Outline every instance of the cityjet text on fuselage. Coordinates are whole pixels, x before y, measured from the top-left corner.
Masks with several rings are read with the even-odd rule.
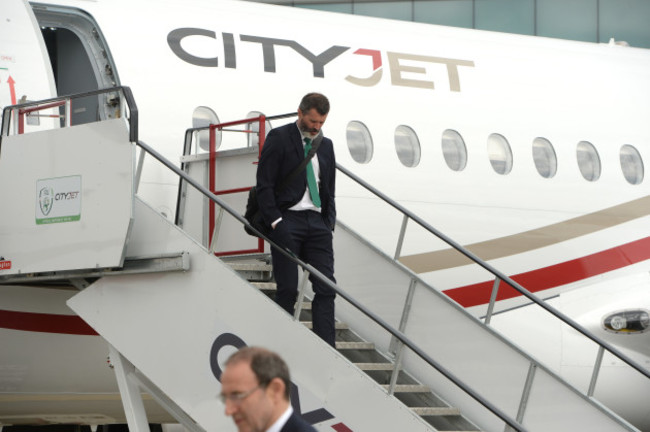
[[[352,51],[350,47],[333,45],[319,53],[314,53],[298,41],[241,34],[238,42],[259,45],[265,73],[276,73],[276,49],[292,49],[299,58],[311,64],[314,78],[325,78],[325,67],[332,62],[345,61],[346,55],[364,56],[368,58],[367,65],[368,72],[362,76],[347,75],[344,79],[354,85],[369,87],[375,86],[382,80],[384,72],[382,51],[371,49],[359,49]],[[431,72],[446,73],[446,77],[440,76],[440,81],[448,82],[448,91],[461,92],[461,76],[460,69],[466,67],[474,67],[474,61],[468,60],[391,51],[385,51],[385,56],[387,60],[389,77],[391,85],[424,89],[434,89],[436,79],[431,79]],[[171,31],[167,38],[168,45],[175,55],[185,62],[202,67],[222,67],[236,69],[238,52],[235,33],[222,33],[220,42],[216,32],[198,28],[180,28]],[[217,43],[221,43],[223,47],[223,58],[216,57],[199,57],[185,50],[182,45],[183,39],[190,36],[211,38]]]

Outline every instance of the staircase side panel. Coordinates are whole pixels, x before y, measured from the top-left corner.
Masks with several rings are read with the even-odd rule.
[[[0,276],[21,273],[31,273],[121,266],[133,211],[134,146],[129,142],[127,126],[122,118],[59,129],[5,137],[0,160],[0,224],[0,254],[9,265],[2,265]]]
[[[216,189],[221,191],[253,187],[256,182],[256,176],[259,148],[250,147],[218,153],[216,161]],[[221,229],[213,249],[218,252],[226,252],[253,249],[257,248],[257,238],[246,234],[241,223],[230,216],[226,214],[221,223]],[[248,197],[248,191],[220,195],[221,199],[233,208],[244,214]]]
[[[409,317],[404,330],[406,336],[438,363],[512,418],[516,418],[530,364],[529,357],[522,351],[441,293],[417,279]],[[410,280],[418,277],[362,240],[340,223],[335,235],[336,277],[342,289],[394,327],[398,329]],[[532,397],[527,405],[531,413],[524,423],[531,431],[568,430],[565,425],[580,421],[585,430],[630,430],[618,423],[619,419],[610,411],[585,398],[555,374],[537,372],[546,377],[534,383],[534,391],[546,395],[548,399]],[[413,353],[407,350],[403,362],[404,368],[454,406],[459,407],[467,417],[486,430],[503,430],[503,422],[454,385]],[[367,340],[378,341],[377,347],[384,352],[389,346],[387,332],[370,322],[341,299],[337,301],[337,317],[346,322]],[[546,415],[532,415],[544,411]]]
[[[190,270],[184,272],[105,277],[72,298],[67,304],[193,418],[208,431],[235,431],[235,425],[224,414],[224,407],[218,400],[220,367],[238,343],[265,346],[278,352],[287,360],[300,398],[300,411],[304,413],[319,410],[322,420],[317,426],[321,430],[332,430],[332,426],[342,423],[352,431],[379,430],[428,431],[431,427],[405,407],[387,395],[379,386],[301,324],[297,322],[220,260],[206,253],[205,249],[142,202],[137,199],[134,232],[129,245],[129,255],[187,251],[190,255]]]
[[[182,181],[183,185],[182,196],[179,201],[180,205],[178,212],[178,225],[190,236],[199,242],[207,248],[208,244],[209,215],[208,198],[193,187]],[[200,184],[207,187],[209,184],[208,174],[209,158],[205,155],[192,155],[183,157],[181,160],[184,165],[184,170],[189,176]]]
[[[215,192],[223,202],[244,214],[248,197],[248,189],[255,184],[259,149],[251,147],[217,152],[214,160],[215,168]],[[179,210],[179,224],[187,233],[207,247],[211,238],[209,218],[209,208],[210,202],[202,193],[191,187],[187,187],[181,202],[182,206]],[[215,223],[220,223],[220,227],[214,240],[213,250],[220,252],[229,252],[256,249],[258,245],[257,238],[246,234],[240,222],[225,212],[220,221],[218,213],[219,207],[215,205]],[[210,185],[209,174],[210,159],[206,152],[181,158],[186,171],[194,180],[206,187]]]
[[[637,430],[630,425],[629,429],[621,427],[621,422],[625,424],[625,421],[613,414],[609,416],[605,415],[597,415],[591,404],[585,404],[586,396],[575,392],[558,392],[556,381],[553,376],[544,370],[537,370],[528,403],[528,407],[523,420],[523,425],[534,427],[538,430],[551,430],[561,432],[572,432],[580,430],[587,430],[597,432],[605,432],[619,430]],[[597,400],[592,400],[593,404],[598,405]]]

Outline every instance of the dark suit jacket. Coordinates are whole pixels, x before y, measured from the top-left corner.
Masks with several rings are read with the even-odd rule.
[[[316,432],[316,429],[305,421],[299,416],[294,411],[285,424],[282,428],[280,432]]]
[[[265,222],[269,225],[280,217],[282,211],[298,203],[303,196],[307,187],[306,170],[302,170],[277,196],[275,190],[292,171],[296,167],[304,160],[304,150],[301,134],[295,122],[271,130],[266,138],[260,158],[257,170],[257,199]],[[319,162],[320,183],[321,213],[327,225],[333,230],[336,218],[336,211],[334,198],[336,165],[332,141],[324,136],[316,154]]]

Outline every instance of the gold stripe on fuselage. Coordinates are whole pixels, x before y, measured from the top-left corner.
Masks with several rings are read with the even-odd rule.
[[[523,253],[589,234],[627,222],[650,214],[650,195],[641,198],[595,212],[543,227],[508,236],[464,246],[474,254],[485,261],[501,258]],[[437,251],[411,255],[401,257],[399,261],[416,273],[425,273],[467,265],[472,262],[454,249],[445,249]]]

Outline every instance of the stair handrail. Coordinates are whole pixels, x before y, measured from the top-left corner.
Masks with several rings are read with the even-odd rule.
[[[129,111],[129,140],[151,155],[213,202],[218,205],[242,224],[248,227],[287,257],[331,288],[339,295],[357,309],[387,331],[422,359],[471,397],[516,431],[527,432],[526,428],[483,397],[423,351],[402,332],[396,329],[356,300],[315,268],[299,259],[293,252],[282,247],[258,231],[239,213],[147,144],[138,139],[138,110],[130,88],[125,85],[108,88],[8,106],[3,109],[2,124],[0,128],[0,150],[3,136],[10,134],[11,111],[16,112],[18,118],[32,108],[58,102],[62,100],[70,100],[82,97],[114,92],[122,92]],[[521,293],[561,319],[578,331],[609,351],[650,379],[650,374],[626,356],[579,325],[552,307],[538,302],[536,297],[518,284],[480,259],[376,189],[341,166],[337,164],[339,170],[447,243],[484,268],[507,282]],[[68,120],[66,126],[70,125]]]
[[[130,88],[125,85],[108,88],[8,106],[3,109],[2,124],[0,128],[0,150],[2,143],[2,137],[10,135],[11,112],[15,112],[19,122],[29,111],[53,107],[55,103],[65,100],[69,101],[77,98],[115,92],[122,92],[129,111],[129,139],[164,165],[190,184],[210,200],[222,208],[242,224],[246,226],[266,240],[270,245],[275,247],[284,255],[323,282],[362,313],[374,321],[467,394],[515,430],[525,432],[526,428],[483,397],[423,351],[403,333],[393,327],[348,294],[312,266],[302,261],[289,250],[283,248],[258,231],[245,220],[243,216],[152,148],[138,139],[138,110]],[[337,163],[337,169],[380,198],[485,269],[508,283],[514,288],[537,304],[604,348],[650,379],[650,373],[612,346],[591,333],[563,314],[539,299],[520,285],[482,260],[376,189]],[[17,133],[22,133],[19,127]],[[70,125],[68,120],[66,126]]]
[[[338,170],[382,200],[425,229],[477,264],[501,280],[506,282],[520,293],[545,310],[594,342],[601,348],[608,351],[650,380],[650,371],[642,366],[612,345],[595,335],[575,321],[552,306],[545,302],[503,273],[483,260],[479,257],[432,226],[421,218],[398,203],[338,163],[336,165]],[[600,366],[597,361],[595,367]],[[603,357],[601,352],[598,357]]]
[[[249,224],[243,216],[207,188],[199,183],[147,144],[139,140],[137,145],[175,173],[207,198],[219,206],[242,224],[253,231],[288,258],[332,289],[344,299],[361,312],[379,325],[400,341],[422,359],[471,397],[516,431],[527,432],[526,428],[514,419],[480,395],[452,373],[422,350],[402,332],[396,329],[356,300],[315,268],[299,259],[293,252],[279,245]]]
[[[271,121],[298,116],[296,111],[267,117],[263,114],[241,120],[217,123],[186,129],[182,157],[189,156],[192,152],[193,136],[203,131],[209,131],[209,150],[208,154],[209,168],[208,178],[211,191],[218,195],[247,192],[253,187],[247,186],[219,191],[215,189],[217,143],[216,132],[231,132],[258,133],[258,159],[261,154],[267,132],[265,125]],[[264,240],[259,237],[256,249],[216,252],[215,255],[220,256],[234,255],[250,253],[261,253],[264,249]],[[183,194],[183,183],[180,179],[177,194],[175,223],[179,225],[181,209],[181,198]],[[208,244],[212,244],[212,236],[214,232],[214,208],[215,204],[211,201],[209,205],[209,225],[208,229],[209,235]],[[236,129],[231,129],[232,126],[250,125],[258,122],[258,130]],[[186,161],[181,161],[181,169],[185,170]]]
[[[12,116],[17,124],[16,129],[19,134],[23,133],[23,127],[24,115],[44,109],[56,107],[65,104],[69,104],[70,101],[84,97],[104,94],[118,92],[122,93],[129,111],[128,122],[129,120],[129,140],[132,142],[138,142],[138,109],[130,87],[126,86],[116,86],[84,92],[58,96],[53,98],[28,102],[7,106],[3,108],[2,119],[2,123],[0,135],[0,149],[2,144],[2,138],[9,135]],[[69,110],[66,110],[66,125],[69,126]],[[10,113],[15,113],[14,117]]]

